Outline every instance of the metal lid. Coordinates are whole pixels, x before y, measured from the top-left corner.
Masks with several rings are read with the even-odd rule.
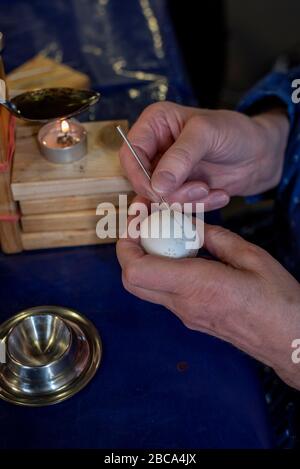
[[[4,36],[2,32],[0,32],[0,53],[3,51],[4,47]]]

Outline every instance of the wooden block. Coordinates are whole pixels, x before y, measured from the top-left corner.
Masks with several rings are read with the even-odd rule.
[[[59,63],[41,54],[39,54],[14,70],[8,75],[7,80],[10,91],[10,95],[15,95],[25,91],[39,88],[54,87],[69,87],[81,89],[90,88],[90,80],[88,76],[71,68],[65,64]]]
[[[106,121],[102,122],[89,122],[84,124],[88,134],[88,154],[81,160],[75,163],[62,165],[50,163],[40,155],[36,138],[37,128],[33,126],[27,127],[18,127],[11,187],[14,199],[18,201],[57,197],[104,194],[110,192],[122,193],[133,189],[126,178],[121,168],[118,154],[122,141],[115,128],[119,124],[126,128],[127,121]]]
[[[33,232],[65,231],[72,230],[96,230],[96,225],[101,216],[97,215],[95,210],[85,210],[81,211],[77,211],[64,213],[30,215],[22,216],[21,220],[22,228],[24,233]],[[110,212],[113,217],[115,213],[118,210]],[[107,211],[107,212],[109,216],[109,211]]]
[[[95,229],[97,221],[97,217],[94,210],[89,210],[85,211],[82,211],[58,214],[36,215],[31,215],[23,216],[21,219],[22,228],[24,233],[31,232],[40,232],[59,231]]]
[[[20,202],[21,211],[23,215],[32,215],[39,214],[58,213],[95,209],[101,202],[109,202],[117,207],[119,200],[119,193],[109,193],[107,194],[102,194],[87,196],[75,196],[55,198],[46,199],[26,200]],[[128,203],[131,203],[135,193],[128,192]]]
[[[22,242],[25,250],[46,249],[50,248],[65,247],[99,244],[109,244],[117,241],[109,238],[105,239],[101,239],[96,236],[95,230],[72,230],[70,231],[63,231],[43,233],[42,232],[34,233],[22,233]]]

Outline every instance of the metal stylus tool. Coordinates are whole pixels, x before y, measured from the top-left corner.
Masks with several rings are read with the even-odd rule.
[[[137,153],[128,139],[124,132],[120,126],[117,126],[116,128],[127,145],[130,150],[132,155],[133,155],[140,167],[143,171],[147,178],[151,181],[151,173],[147,170],[138,154]],[[158,194],[162,203],[169,209],[169,205],[162,196]]]

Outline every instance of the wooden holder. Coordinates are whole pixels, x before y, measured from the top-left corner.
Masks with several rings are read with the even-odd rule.
[[[38,130],[38,126],[20,126],[17,130],[16,146],[11,184],[14,199],[19,203],[21,214],[21,237],[23,249],[39,249],[68,246],[74,246],[114,242],[116,239],[99,239],[96,235],[96,224],[100,217],[96,215],[96,208],[100,202],[109,202],[118,207],[118,193],[128,194],[128,202],[131,202],[133,195],[132,189],[120,166],[118,153],[122,142],[116,130],[116,126],[120,124],[125,130],[127,126],[127,121],[85,122],[84,124],[88,134],[88,154],[80,161],[64,165],[49,163],[40,153],[36,138]]]
[[[96,237],[95,228],[91,228],[96,221],[92,213],[101,201],[110,201],[115,204],[117,199],[118,189],[130,191],[130,186],[123,176],[117,158],[118,142],[113,143],[104,124],[95,123],[87,125],[92,134],[89,158],[81,161],[75,167],[50,164],[43,159],[38,150],[36,139],[37,128],[18,120],[14,168],[12,172],[12,162],[8,165],[8,157],[14,146],[14,135],[9,113],[0,105],[0,238],[2,251],[6,253],[15,253],[23,250],[67,246],[73,246],[105,242]],[[89,88],[90,81],[88,76],[42,55],[38,55],[10,73],[7,81],[13,95],[32,89],[63,86],[77,88]],[[0,79],[6,79],[0,54]],[[62,230],[62,218],[64,221],[64,230]],[[98,134],[98,126],[103,130]],[[1,93],[6,93],[5,88]]]

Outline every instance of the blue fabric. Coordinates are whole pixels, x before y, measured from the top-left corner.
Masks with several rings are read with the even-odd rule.
[[[77,395],[59,405],[42,408],[23,408],[0,401],[0,415],[1,429],[0,448],[15,447],[35,447],[180,448],[267,448],[272,446],[272,438],[262,390],[258,376],[259,370],[256,362],[230,345],[207,335],[187,330],[176,317],[162,307],[141,301],[126,292],[122,287],[120,270],[115,254],[115,246],[101,246],[26,253],[12,256],[0,255],[0,322],[19,310],[31,306],[46,304],[55,304],[73,307],[92,320],[98,329],[103,340],[103,362],[93,381]],[[186,362],[185,371],[180,371],[180,362]]]
[[[85,73],[90,77],[92,87],[102,93],[100,104],[88,114],[82,116],[82,120],[93,119],[117,119],[124,118],[134,121],[147,104],[157,101],[167,99],[185,104],[196,104],[196,100],[192,93],[181,61],[167,9],[167,3],[163,0],[111,0],[103,2],[96,0],[31,0],[27,2],[20,0],[1,0],[0,30],[5,33],[6,47],[3,55],[7,73],[40,52]]]
[[[292,93],[294,90],[291,85],[293,80],[300,77],[300,66],[287,73],[271,73],[253,88],[244,98],[241,102],[238,108],[241,112],[245,112],[256,103],[267,97],[277,97],[285,104],[289,116],[290,124],[290,134],[285,156],[284,166],[281,180],[276,191],[275,224],[276,238],[276,256],[284,266],[300,281],[300,239],[299,235],[300,231],[300,106],[292,102]]]
[[[188,330],[172,314],[161,307],[140,301],[124,291],[114,245],[24,253],[13,256],[0,255],[0,322],[23,308],[45,304],[55,304],[73,307],[91,319],[99,330],[103,340],[104,352],[101,368],[88,387],[68,401],[49,408],[22,408],[0,401],[1,448],[22,447],[34,448],[38,447],[183,448],[270,448],[274,443],[259,377],[259,368],[256,362],[226,343],[206,335]],[[185,104],[195,104],[178,52],[164,1],[114,0],[103,2],[96,0],[52,0],[45,1],[1,0],[0,29],[6,33],[5,63],[9,71],[42,50],[91,76],[93,86],[104,94],[96,113],[83,118],[129,118],[133,121],[149,102],[166,98]],[[156,20],[159,27],[160,36],[152,36]],[[179,362],[186,362],[187,370],[180,371]]]

